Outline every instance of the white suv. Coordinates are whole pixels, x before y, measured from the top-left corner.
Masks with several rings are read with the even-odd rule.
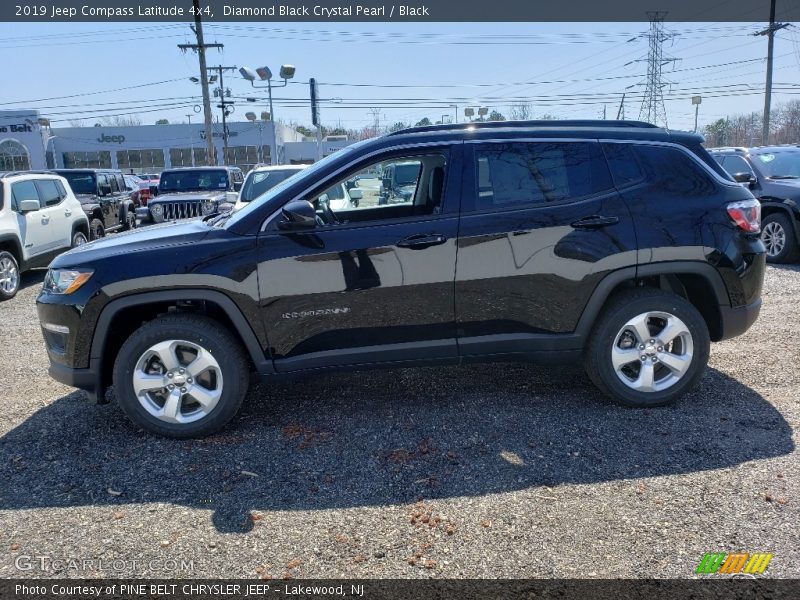
[[[58,175],[46,172],[21,171],[0,174],[0,301],[12,298],[19,289],[20,273],[32,268],[47,266],[57,254],[86,242],[88,238],[89,224],[80,203],[75,197],[66,180]]]

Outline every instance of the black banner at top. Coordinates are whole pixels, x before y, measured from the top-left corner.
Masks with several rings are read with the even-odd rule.
[[[394,3],[384,0],[285,0],[274,2],[267,0],[200,0],[200,17],[207,22],[488,22],[640,22],[650,20],[652,13],[659,12],[667,22],[752,22],[769,20],[770,0],[445,0],[410,0],[406,3]],[[0,5],[0,20],[11,22],[89,22],[98,21],[163,22],[192,21],[196,11],[191,0],[54,0],[43,1],[5,0]],[[800,0],[776,0],[776,18],[781,21],[800,21]]]

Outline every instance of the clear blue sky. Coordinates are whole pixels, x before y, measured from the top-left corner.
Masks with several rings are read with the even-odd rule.
[[[205,24],[206,40],[225,43],[224,52],[209,51],[209,65],[270,66],[276,74],[282,62],[297,65],[296,83],[275,92],[277,119],[309,124],[308,77],[330,84],[320,87],[323,98],[341,100],[323,107],[324,123],[354,128],[372,124],[371,106],[380,106],[381,123],[414,122],[426,116],[435,121],[456,111],[447,105],[458,104],[459,120],[463,120],[463,107],[486,105],[508,115],[512,104],[528,99],[535,118],[546,113],[563,118],[601,118],[605,104],[609,119],[616,116],[622,92],[641,93],[646,66],[647,44],[647,23],[497,23],[477,24],[447,23],[297,24],[255,22]],[[187,78],[198,75],[197,55],[181,53],[175,45],[194,40],[187,24],[103,23],[0,24],[0,47],[5,60],[0,108],[38,108],[58,126],[78,118],[91,125],[103,114],[136,113],[146,125],[161,117],[181,123],[200,101],[200,89]],[[750,35],[764,24],[748,23],[667,23],[667,30],[677,34],[664,45],[664,56],[680,59],[664,66],[668,98],[666,106],[671,128],[692,129],[695,113],[688,96],[703,94],[699,125],[726,115],[762,109],[767,38]],[[795,85],[793,92],[776,91],[773,103],[800,98],[800,28],[794,27],[781,31],[776,39],[775,86]],[[266,93],[254,91],[237,73],[228,73],[225,82],[236,97],[261,95],[256,105],[238,99],[233,120],[243,120],[246,110],[264,111]],[[626,100],[625,117],[638,119],[640,99]],[[175,80],[169,83],[99,94],[82,94],[162,81]],[[421,86],[393,88],[354,87],[350,84]],[[68,99],[31,101],[75,94],[82,95]]]

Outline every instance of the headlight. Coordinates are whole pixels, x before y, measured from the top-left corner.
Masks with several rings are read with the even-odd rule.
[[[201,210],[203,215],[207,215],[213,213],[216,208],[215,204],[217,204],[212,200],[204,200],[201,206]]]
[[[53,294],[72,294],[85,284],[92,275],[94,271],[88,270],[81,271],[66,269],[50,269],[47,274],[43,286],[44,291]]]
[[[160,204],[153,204],[155,205],[151,205],[150,209],[153,214],[159,216],[163,214],[163,206]]]

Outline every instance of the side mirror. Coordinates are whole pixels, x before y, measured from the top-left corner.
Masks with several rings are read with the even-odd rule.
[[[39,201],[34,199],[21,200],[18,207],[20,213],[25,213],[40,210],[41,206]]]
[[[158,186],[157,186],[152,185],[148,186],[153,197],[157,196],[158,194]]]
[[[351,199],[354,200],[359,200],[363,199],[363,193],[362,189],[354,188],[349,190],[349,194]]]
[[[239,196],[238,192],[227,191],[225,195],[225,201],[234,204],[237,202]]]
[[[234,182],[233,185],[235,191],[238,192],[240,191],[243,185],[243,182]]]
[[[323,204],[328,203],[329,199],[329,197],[327,193],[320,195],[318,199],[319,203]]]
[[[284,220],[278,222],[279,229],[289,231],[312,229],[316,227],[316,212],[313,205],[308,200],[296,200],[290,202],[283,207],[282,212]]]
[[[756,177],[752,174],[748,172],[740,172],[733,175],[734,180],[738,182],[738,183],[747,184],[751,187],[754,187],[757,182]]]

